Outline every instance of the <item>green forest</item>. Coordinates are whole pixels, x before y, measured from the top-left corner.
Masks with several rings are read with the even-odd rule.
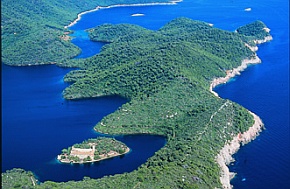
[[[256,21],[254,22],[253,22],[244,26],[239,27],[237,30],[237,32],[246,36],[252,38],[252,40],[261,40],[265,39],[265,37],[269,36],[269,33],[267,32],[259,32],[263,30],[266,31],[268,28],[260,21]]]
[[[150,3],[153,2],[152,0],[88,0],[83,1],[67,0],[13,0],[1,0],[1,36],[2,62],[9,65],[19,66],[48,64],[56,64],[64,66],[73,66],[73,64],[67,64],[68,61],[80,53],[80,49],[65,38],[71,31],[63,27],[70,24],[73,20],[77,18],[78,13],[93,9],[98,6],[106,6],[118,4]],[[156,2],[168,2],[168,0],[153,0]]]
[[[2,30],[3,63],[14,65],[43,64],[54,62],[62,63],[66,66],[75,66],[80,69],[72,71],[65,76],[64,81],[74,83],[62,92],[65,99],[76,99],[89,98],[110,95],[120,95],[130,100],[115,112],[103,118],[94,128],[98,132],[107,133],[112,135],[121,134],[155,134],[167,137],[167,144],[157,152],[136,170],[129,173],[108,176],[98,179],[93,179],[86,177],[81,181],[72,181],[59,183],[50,181],[35,184],[35,178],[32,173],[17,169],[10,170],[2,174],[2,188],[9,188],[147,188],[221,188],[220,178],[220,169],[215,159],[220,149],[234,136],[247,130],[254,123],[252,115],[243,107],[233,102],[214,96],[209,90],[210,83],[214,78],[226,76],[226,71],[238,67],[243,59],[257,56],[245,44],[255,45],[253,40],[270,35],[264,30],[265,26],[260,20],[237,29],[237,32],[224,31],[211,26],[207,23],[186,18],[177,18],[171,21],[157,31],[152,31],[135,25],[125,24],[112,25],[106,24],[88,30],[91,40],[106,42],[100,53],[92,57],[80,61],[70,60],[80,51],[68,41],[64,41],[58,36],[70,31],[63,29],[83,8],[92,8],[96,6],[96,2],[78,2],[66,1],[61,3],[70,3],[71,12],[65,6],[55,10],[45,6],[47,10],[38,11],[41,24],[32,22],[30,6],[34,3],[46,3],[54,7],[61,1],[29,1],[13,4],[7,0],[2,2],[2,12],[4,9],[4,21],[13,25]],[[15,12],[13,17],[9,13],[12,5],[26,13],[25,20],[28,24],[22,27],[16,23],[23,16]],[[63,15],[58,19],[42,14],[48,14],[49,10]],[[50,55],[45,53],[49,48],[44,43],[56,48],[57,54],[53,51]],[[38,47],[44,52],[43,57],[34,54]],[[34,37],[43,35],[52,37],[50,41],[43,37]],[[76,145],[86,145],[86,142]],[[62,53],[66,54],[65,58]]]

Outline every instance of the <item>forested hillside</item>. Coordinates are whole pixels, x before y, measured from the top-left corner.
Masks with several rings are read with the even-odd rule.
[[[251,40],[264,40],[265,38],[270,36],[269,31],[270,31],[264,23],[260,21],[256,21],[241,27],[237,29],[237,32],[244,35],[249,37],[253,39]],[[266,32],[261,32],[263,30]]]
[[[88,30],[92,40],[108,42],[102,49],[99,54],[85,60],[80,64],[73,62],[81,69],[73,71],[66,75],[65,81],[74,83],[64,90],[63,94],[66,99],[75,99],[95,97],[109,95],[120,95],[130,100],[115,112],[104,118],[95,127],[95,131],[112,134],[134,134],[139,133],[164,135],[167,139],[167,144],[145,163],[133,172],[110,176],[99,179],[91,179],[86,177],[83,181],[71,181],[64,183],[47,182],[36,184],[32,173],[17,169],[2,173],[2,188],[20,187],[33,188],[161,188],[221,188],[220,178],[220,169],[216,161],[216,156],[221,148],[236,135],[245,131],[253,124],[253,116],[244,108],[233,102],[216,97],[208,89],[213,78],[225,76],[227,71],[239,66],[243,59],[257,56],[245,43],[255,46],[253,41],[259,36],[268,36],[263,23],[259,21],[237,29],[238,32],[230,32],[211,27],[208,23],[184,18],[176,18],[157,31],[153,31],[137,26],[127,24],[113,25],[107,24]],[[51,1],[20,1],[14,4],[12,1],[4,0],[2,4],[2,35],[3,61],[8,64],[18,65],[35,64],[44,64],[54,62],[64,62],[69,65],[69,59],[78,54],[78,49],[69,42],[60,37],[66,30],[62,27],[68,24],[75,17],[78,12],[100,5],[115,3],[110,1],[99,2]],[[12,13],[15,9],[22,13],[16,12]]]
[[[123,3],[131,4],[136,3],[145,3],[152,2],[152,0],[87,0],[83,1],[65,0],[66,1],[58,0],[1,0],[1,29],[2,61],[6,64],[20,66],[26,65],[47,64],[51,64],[65,62],[67,63],[70,59],[80,53],[80,49],[72,44],[66,35],[71,32],[63,27],[69,24],[76,18],[78,13],[92,9],[98,6],[105,6]],[[168,0],[156,0],[153,2],[168,2]]]
[[[240,65],[242,60],[255,55],[245,44],[249,42],[249,37],[232,32],[225,31],[214,28],[203,22],[190,20],[185,18],[180,18],[170,22],[158,31],[151,31],[141,27],[128,24],[112,25],[106,24],[89,30],[92,40],[110,42],[114,42],[104,46],[100,54],[88,59],[84,64],[78,65],[83,69],[72,72],[65,77],[65,81],[77,81],[63,92],[66,98],[78,98],[117,94],[129,98],[145,95],[148,96],[157,92],[170,85],[171,82],[179,78],[186,78],[191,82],[207,89],[213,78],[218,77],[225,76],[227,70],[229,70]]]
[[[243,59],[256,56],[245,44],[254,39],[237,33],[224,31],[211,27],[206,23],[185,18],[179,18],[172,21],[157,31],[151,31],[137,26],[125,24],[117,25],[103,25],[90,30],[92,40],[111,42],[104,46],[100,54],[86,60],[79,70],[73,71],[66,76],[65,81],[75,82],[64,91],[65,98],[83,98],[107,95],[121,95],[131,100],[115,112],[104,118],[95,128],[98,132],[113,134],[133,134],[138,133],[163,135],[167,137],[167,144],[137,170],[128,173],[96,179],[86,178],[82,181],[76,182],[56,183],[48,181],[36,186],[39,188],[78,188],[82,187],[93,188],[207,188],[221,187],[220,178],[220,169],[216,161],[216,156],[225,143],[238,134],[244,132],[254,123],[252,115],[245,109],[236,103],[216,97],[208,90],[211,81],[216,77],[225,76],[226,71],[240,65]],[[248,27],[260,33],[267,32],[260,28]]]

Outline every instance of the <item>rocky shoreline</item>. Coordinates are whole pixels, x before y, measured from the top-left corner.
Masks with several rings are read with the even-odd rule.
[[[239,150],[240,146],[248,143],[256,138],[262,130],[264,125],[263,125],[262,121],[258,116],[251,112],[250,112],[253,116],[255,121],[252,127],[248,128],[250,129],[243,133],[241,133],[236,136],[221,149],[219,153],[216,157],[216,160],[221,169],[221,171],[220,180],[224,189],[230,189],[233,187],[230,183],[230,181],[235,175],[235,173],[230,172],[228,167],[226,166],[235,160],[233,159],[232,155],[234,154]]]
[[[68,28],[72,26],[78,22],[80,19],[81,21],[81,16],[88,13],[100,10],[101,9],[105,9],[119,7],[137,6],[144,6],[161,5],[174,5],[180,2],[182,2],[182,0],[173,0],[169,2],[167,2],[161,3],[163,2],[157,3],[145,3],[129,4],[120,4],[108,6],[98,6],[94,9],[86,11],[79,13],[76,19],[68,25],[66,26],[64,26],[64,28]]]
[[[244,59],[239,67],[233,69],[228,71],[226,77],[216,78],[211,82],[210,86],[210,90],[214,95],[218,97],[218,94],[212,90],[212,89],[218,85],[227,83],[230,79],[238,75],[240,75],[240,72],[244,71],[248,66],[250,64],[256,64],[261,63],[261,61],[259,57],[257,56],[254,57],[249,59]]]
[[[248,143],[253,140],[257,137],[264,127],[262,120],[255,114],[249,110],[249,113],[253,115],[254,122],[253,126],[249,128],[246,132],[240,133],[231,140],[226,142],[223,148],[221,149],[216,157],[216,161],[221,169],[220,177],[220,181],[224,189],[231,189],[234,187],[230,184],[230,180],[235,176],[235,173],[230,172],[228,167],[227,167],[230,163],[234,161],[232,155],[236,153],[239,150],[240,146]],[[210,90],[215,96],[219,97],[217,93],[212,90],[218,85],[223,84],[229,81],[229,80],[237,75],[240,75],[240,72],[246,69],[249,64],[254,64],[261,63],[260,59],[255,53],[255,57],[245,59],[242,61],[240,66],[231,70],[227,71],[226,77],[216,78],[211,82],[210,86]],[[273,39],[272,36],[268,36],[261,40],[254,40],[254,44],[259,44],[267,42]],[[258,47],[256,46],[253,47],[247,44],[244,44],[254,52],[258,50]],[[265,29],[268,33],[271,30],[267,28]]]

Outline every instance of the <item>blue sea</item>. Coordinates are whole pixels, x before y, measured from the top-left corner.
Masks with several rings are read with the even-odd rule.
[[[77,58],[89,57],[99,52],[103,44],[89,41],[87,34],[84,30],[105,23],[128,23],[137,24],[149,29],[156,30],[174,18],[181,16],[214,24],[215,27],[230,31],[234,31],[238,27],[256,20],[261,20],[269,27],[274,40],[259,46],[258,55],[263,63],[251,66],[227,84],[219,86],[214,90],[223,98],[227,98],[240,104],[260,116],[264,123],[266,128],[254,141],[242,147],[234,157],[236,161],[229,166],[230,170],[237,173],[236,177],[230,182],[235,188],[257,189],[274,188],[285,189],[290,187],[290,151],[289,118],[289,0],[264,0],[250,1],[222,0],[214,2],[207,0],[185,0],[175,5],[167,5],[131,7],[120,7],[108,9],[103,9],[83,15],[81,20],[70,28],[75,31],[73,43],[81,48],[82,52]],[[96,137],[102,135],[93,131],[93,126],[105,116],[113,112],[128,100],[117,96],[80,100],[65,100],[62,96],[62,90],[70,84],[63,82],[63,76],[71,70],[53,65],[24,67],[11,67],[2,64],[2,172],[15,167],[33,171],[38,177],[40,181],[50,180],[55,181],[80,180],[85,176],[96,178],[135,170],[165,144],[165,138],[158,136],[137,135],[125,136],[112,136],[124,142],[132,149],[129,154],[92,164],[80,165],[60,164],[55,159],[62,149],[89,138]],[[131,17],[131,14],[141,13],[145,16]],[[251,7],[251,11],[244,10]]]

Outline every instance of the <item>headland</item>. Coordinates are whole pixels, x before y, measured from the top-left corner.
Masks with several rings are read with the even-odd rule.
[[[224,147],[220,151],[216,157],[216,161],[218,164],[221,170],[220,176],[220,180],[224,189],[230,189],[234,187],[230,184],[230,180],[235,177],[235,173],[230,172],[228,167],[227,167],[230,163],[234,161],[232,155],[236,153],[239,149],[241,145],[244,145],[255,139],[257,137],[264,127],[263,123],[259,116],[250,111],[248,112],[253,116],[254,122],[253,126],[249,128],[246,132],[240,133],[234,137],[231,141],[226,142]],[[248,67],[248,65],[253,64],[261,63],[260,59],[255,53],[254,57],[244,59],[239,67],[227,71],[226,77],[216,78],[212,81],[210,85],[210,90],[215,96],[219,97],[217,93],[212,89],[221,84],[225,84],[232,78],[238,75]],[[254,44],[260,44],[273,40],[272,36],[267,36],[261,40],[254,40]],[[258,50],[258,46],[250,46],[248,43],[244,45],[254,52]],[[270,29],[266,28],[265,31],[269,33]]]

